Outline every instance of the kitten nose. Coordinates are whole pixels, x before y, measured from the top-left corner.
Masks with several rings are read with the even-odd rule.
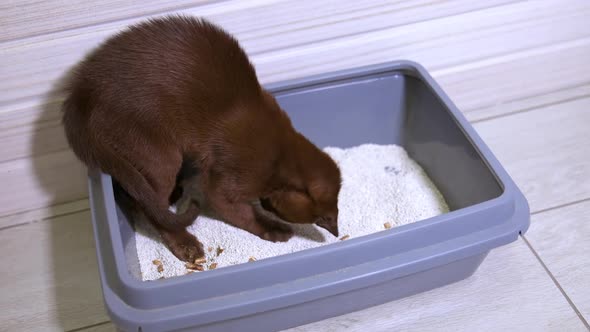
[[[338,225],[333,218],[325,218],[327,219],[321,221],[317,223],[317,226],[321,227],[325,229],[329,232],[336,237],[338,237],[339,232],[338,231]]]
[[[338,228],[337,224],[333,224],[326,228],[330,233],[336,237],[340,236],[339,235]]]

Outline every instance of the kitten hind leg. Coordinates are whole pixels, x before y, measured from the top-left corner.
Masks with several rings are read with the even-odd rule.
[[[159,228],[158,230],[163,242],[168,248],[179,260],[193,263],[198,257],[204,257],[205,253],[202,244],[197,239],[197,238],[186,230],[174,231],[174,232]]]

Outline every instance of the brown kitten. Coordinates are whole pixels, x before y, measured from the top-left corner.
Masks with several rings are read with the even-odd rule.
[[[186,229],[199,214],[198,204],[193,202],[187,211],[178,215],[168,211],[169,202],[178,181],[177,176],[187,163],[198,171],[199,186],[212,210],[226,221],[269,241],[287,241],[292,235],[291,228],[275,221],[253,203],[261,199],[263,206],[285,220],[294,223],[316,223],[337,236],[337,201],[341,180],[340,172],[333,160],[294,129],[287,115],[259,84],[254,68],[236,40],[219,28],[206,21],[187,17],[169,17],[149,21],[132,27],[108,40],[79,65],[70,86],[69,93],[63,107],[63,121],[68,141],[78,158],[92,168],[97,168],[112,175],[135,207],[141,209],[159,231],[165,243],[180,260],[190,261],[203,254],[202,245]]]

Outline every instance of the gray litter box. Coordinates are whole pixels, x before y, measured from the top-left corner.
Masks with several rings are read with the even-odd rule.
[[[322,75],[267,86],[291,117],[295,127],[320,147],[330,146],[349,147],[365,143],[402,145],[425,170],[445,197],[452,212],[415,223],[330,245],[246,264],[152,282],[141,282],[133,230],[114,202],[111,178],[104,174],[90,174],[89,181],[94,231],[104,300],[113,322],[122,330],[143,332],[177,330],[218,331],[276,331],[351,312],[459,281],[473,274],[490,250],[516,240],[529,227],[529,208],[524,196],[474,130],[445,94],[421,66],[410,62],[395,62]]]

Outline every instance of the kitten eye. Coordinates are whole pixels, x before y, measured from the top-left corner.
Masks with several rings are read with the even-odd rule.
[[[311,197],[311,195],[307,189],[308,188],[293,187],[292,190],[299,193],[304,194],[310,197]]]
[[[306,188],[305,188],[300,192],[306,195],[311,201],[315,203],[315,199],[308,189]]]

